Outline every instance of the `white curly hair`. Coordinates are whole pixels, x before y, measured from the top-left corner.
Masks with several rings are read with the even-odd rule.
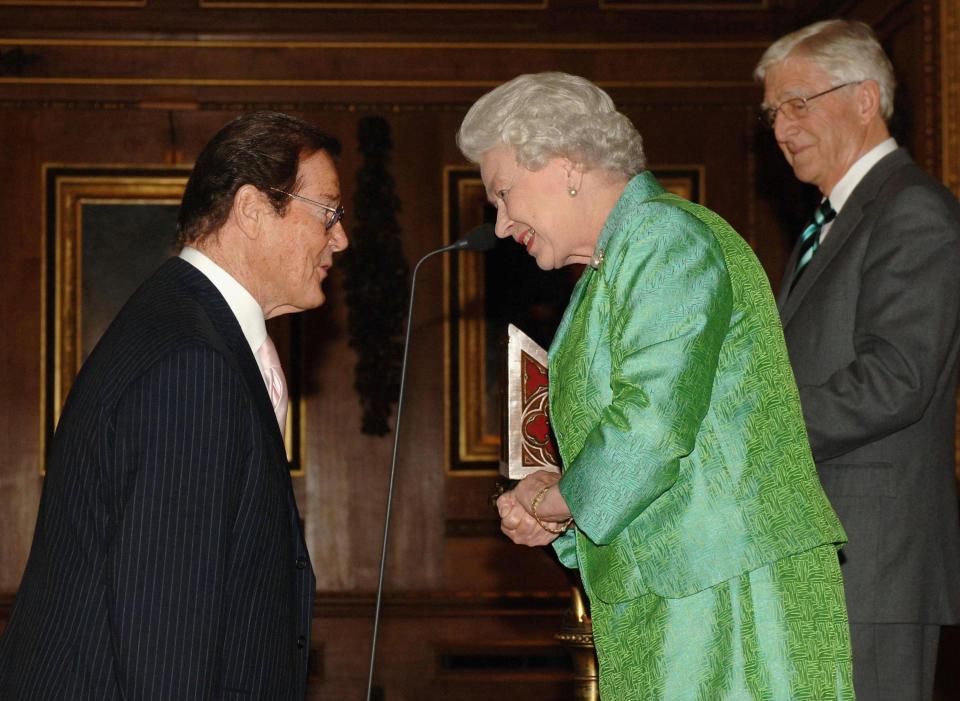
[[[457,143],[464,156],[473,163],[478,163],[485,152],[502,145],[515,148],[518,164],[531,170],[541,169],[551,157],[564,157],[590,168],[597,168],[629,178],[645,169],[645,159],[641,136],[628,118],[617,110],[608,94],[585,78],[558,72],[521,75],[485,94],[470,108],[459,129]]]

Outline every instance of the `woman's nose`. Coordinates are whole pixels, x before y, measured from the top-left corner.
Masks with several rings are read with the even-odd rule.
[[[497,216],[495,228],[495,233],[498,238],[506,238],[510,235],[508,230],[513,223],[505,211],[505,207],[501,204],[497,209]]]

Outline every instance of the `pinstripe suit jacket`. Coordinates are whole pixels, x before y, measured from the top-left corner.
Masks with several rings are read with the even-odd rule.
[[[960,621],[960,534],[954,476],[955,397],[960,340],[960,207],[952,193],[917,167],[902,148],[880,159],[854,189],[795,288],[789,290],[797,253],[793,253],[778,301],[786,339],[819,477],[849,536],[841,561],[851,623],[955,623]]]
[[[69,396],[53,442],[31,554],[0,649],[0,700],[34,699],[303,699],[315,579],[302,534],[281,438],[262,378],[238,323],[221,295],[198,270],[180,259],[170,259],[131,297],[84,365]]]

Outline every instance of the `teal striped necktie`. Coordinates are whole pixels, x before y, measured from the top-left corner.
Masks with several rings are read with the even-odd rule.
[[[832,220],[836,214],[828,199],[824,199],[816,210],[812,220],[801,234],[798,246],[798,254],[791,289],[794,287],[820,245],[820,234],[823,226]]]

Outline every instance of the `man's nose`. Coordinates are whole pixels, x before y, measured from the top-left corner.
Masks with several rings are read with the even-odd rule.
[[[774,117],[773,130],[778,141],[782,141],[784,137],[790,133],[796,124],[796,120],[787,116],[783,110],[779,110]]]
[[[349,240],[345,229],[343,226],[342,221],[338,221],[331,232],[332,236],[331,241],[334,252],[341,252],[345,250],[349,247]]]

